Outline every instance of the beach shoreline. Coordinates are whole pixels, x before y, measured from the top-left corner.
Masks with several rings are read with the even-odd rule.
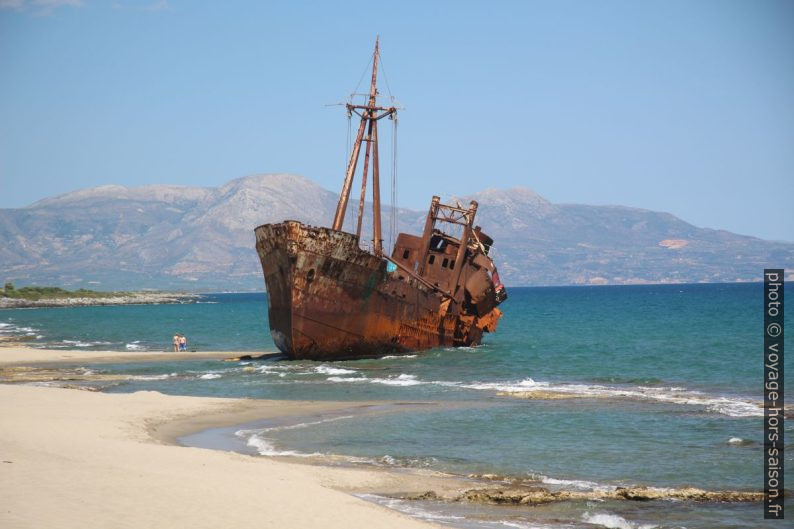
[[[326,412],[351,407],[351,402],[274,401],[171,396],[148,391],[125,394],[92,393],[59,388],[1,384],[0,399],[8,410],[0,418],[0,437],[5,475],[0,488],[6,507],[0,515],[2,527],[109,527],[123,516],[127,527],[206,527],[255,525],[269,527],[430,527],[434,526],[352,496],[367,491],[406,492],[453,486],[448,478],[396,473],[385,470],[306,465],[224,451],[174,445],[181,435],[220,425],[228,426],[249,420]]]
[[[274,401],[270,400],[173,396],[150,391],[121,394],[97,393],[69,388],[0,383],[0,400],[8,412],[0,416],[0,443],[6,475],[0,487],[7,508],[0,511],[0,526],[18,528],[50,526],[95,528],[114,526],[122,516],[126,527],[202,527],[237,526],[345,528],[366,526],[404,528],[436,526],[353,496],[366,493],[397,494],[463,488],[458,480],[433,472],[396,472],[386,469],[323,465],[181,445],[180,437],[219,427],[232,427],[250,422],[396,404],[389,402]],[[222,360],[241,356],[240,352],[168,353],[133,353],[113,351],[51,350],[16,346],[0,348],[0,366],[37,368],[57,364],[142,361],[147,362],[203,358]]]
[[[223,360],[240,358],[244,356],[258,357],[262,355],[277,355],[277,353],[269,352],[201,351],[197,352],[145,351],[103,351],[76,349],[40,349],[16,343],[8,342],[4,344],[0,343],[0,366],[75,363],[111,363],[172,361],[211,359]]]
[[[0,399],[11,412],[0,418],[0,448],[5,462],[0,467],[12,473],[0,488],[12,507],[0,515],[0,525],[5,527],[86,526],[80,518],[55,519],[70,512],[70,503],[89,504],[85,516],[98,517],[94,527],[113,525],[112,519],[133,504],[148,506],[150,514],[132,519],[131,525],[208,527],[220,524],[218,514],[234,508],[233,518],[268,527],[427,527],[430,522],[401,514],[399,505],[439,506],[536,505],[564,502],[685,499],[712,502],[755,502],[759,493],[642,487],[585,492],[546,487],[543,483],[509,476],[448,474],[434,470],[345,462],[346,456],[320,455],[305,457],[259,456],[255,448],[242,449],[230,447],[228,440],[234,431],[255,424],[316,424],[334,415],[359,416],[387,413],[406,413],[429,406],[477,406],[471,402],[445,402],[274,400],[172,396],[153,391],[129,393],[90,393],[96,388],[70,384],[69,380],[91,381],[93,377],[122,377],[87,370],[74,379],[75,364],[169,361],[191,359],[240,359],[241,352],[167,353],[38,349],[0,346],[0,390]],[[225,428],[228,442],[217,444],[186,441],[188,437]],[[283,491],[267,503],[267,524],[252,489]],[[183,518],[173,512],[196,497],[202,507]],[[107,488],[124,490],[124,500],[114,497],[109,507],[99,501]],[[79,476],[80,486],[65,493],[67,476]],[[221,502],[213,493],[215,483],[222,484]],[[126,476],[131,472],[136,488],[130,491]],[[168,490],[168,502],[152,491]],[[336,518],[337,523],[315,523],[325,517]],[[315,495],[322,500],[310,509],[303,504],[314,503]],[[9,378],[9,373],[23,375],[17,379]],[[21,487],[9,485],[19,479]],[[25,468],[25,475],[13,472]]]

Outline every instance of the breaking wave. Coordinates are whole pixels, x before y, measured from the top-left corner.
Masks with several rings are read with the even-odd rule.
[[[303,453],[292,450],[280,450],[276,448],[273,442],[269,439],[264,437],[259,434],[252,434],[247,440],[246,445],[255,449],[260,455],[267,456],[281,456],[304,457],[313,457],[320,456],[323,454],[317,453],[310,454],[308,453]]]
[[[429,521],[447,522],[455,520],[461,520],[465,517],[455,515],[432,512],[414,503],[405,500],[372,494],[354,494],[359,498],[387,507],[410,516]]]
[[[509,396],[528,398],[614,398],[663,402],[687,405],[702,406],[708,411],[735,417],[754,417],[763,416],[763,409],[760,404],[749,400],[711,395],[701,392],[680,387],[658,387],[638,386],[623,388],[614,386],[579,384],[552,384],[548,382],[537,382],[530,377],[518,382],[474,383],[461,386],[472,389],[496,391]]]
[[[382,465],[392,467],[417,468],[428,468],[439,462],[438,459],[434,457],[395,457],[387,454],[379,458],[370,460],[371,462],[377,465]]]
[[[330,382],[364,382],[376,384],[380,384],[394,386],[411,386],[423,384],[427,384],[427,382],[423,382],[417,379],[416,375],[401,374],[395,377],[379,378],[369,378],[365,376],[355,377],[340,377],[336,376],[328,377],[326,380]]]
[[[370,379],[370,382],[374,383],[397,386],[411,386],[416,385],[423,384],[423,382],[419,381],[415,375],[401,374],[396,377],[382,378],[378,378]]]
[[[590,481],[582,480],[573,480],[552,478],[544,475],[537,475],[536,478],[544,484],[550,485],[568,490],[585,491],[603,491],[605,492],[615,490],[617,487],[610,485],[605,485]]]
[[[31,342],[41,340],[45,336],[38,334],[41,330],[31,327],[25,326],[21,327],[13,323],[7,322],[0,322],[0,339],[15,339],[24,341],[33,345]],[[34,345],[40,347],[39,342]]]
[[[179,375],[176,373],[169,373],[171,374],[147,375],[134,375],[130,377],[130,380],[147,381],[152,381],[165,380]]]
[[[658,526],[651,524],[637,524],[629,521],[619,515],[608,513],[593,513],[585,512],[582,516],[582,521],[595,525],[599,525],[608,529],[653,529]]]
[[[622,387],[602,385],[567,383],[554,384],[547,382],[539,382],[529,378],[516,382],[481,382],[467,383],[456,381],[424,381],[412,374],[402,374],[384,378],[369,378],[365,376],[330,376],[326,380],[333,383],[370,383],[399,386],[433,385],[485,391],[492,391],[502,395],[519,398],[538,399],[591,398],[605,398],[650,401],[702,407],[707,411],[733,417],[758,417],[763,415],[763,409],[760,404],[748,399],[713,395],[680,387],[656,387],[640,386]],[[339,370],[351,374],[356,372],[348,370]]]
[[[355,373],[355,370],[340,368],[330,367],[332,366],[320,365],[322,366],[315,367],[314,371],[321,374],[335,375],[350,374]]]
[[[325,455],[320,453],[305,453],[292,450],[281,450],[277,448],[274,440],[266,435],[271,432],[304,428],[312,426],[352,418],[354,416],[337,416],[319,420],[288,425],[285,425],[253,430],[240,430],[234,433],[237,437],[245,439],[247,446],[254,448],[260,455],[269,456],[317,457]]]
[[[347,382],[366,382],[370,380],[366,377],[342,377],[334,376],[332,377],[328,377],[326,380],[330,382],[338,382],[342,383]]]
[[[517,529],[544,529],[540,526],[527,524],[518,522],[508,521],[500,521],[499,523],[503,526],[512,528]]]
[[[102,346],[113,345],[113,342],[101,341],[93,341],[71,340],[62,340],[54,344],[49,344],[48,347],[65,349],[78,348],[85,348]]]

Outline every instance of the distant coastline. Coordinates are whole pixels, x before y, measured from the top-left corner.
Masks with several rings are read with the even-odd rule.
[[[72,296],[53,298],[30,299],[20,298],[0,297],[0,309],[52,307],[95,306],[119,305],[166,304],[194,303],[203,297],[199,294],[168,292],[122,292],[118,293],[105,293],[109,295],[98,297],[87,297],[76,294]]]
[[[0,234],[0,280],[42,284],[65,284],[120,290],[142,285],[170,291],[218,291],[262,289],[265,285],[254,247],[253,227],[293,219],[314,226],[325,226],[334,217],[339,195],[302,176],[286,174],[260,174],[236,179],[214,188],[160,185],[135,187],[107,186],[85,189],[45,199],[25,208],[11,208],[0,211],[5,231]],[[758,280],[769,265],[794,271],[794,243],[763,240],[718,229],[700,228],[670,214],[629,207],[554,203],[527,188],[487,189],[458,199],[479,201],[477,218],[484,231],[497,241],[493,255],[502,282],[509,287],[586,284],[689,283]],[[421,234],[426,210],[398,209],[396,217],[398,233]],[[384,210],[383,223],[390,224],[391,210]],[[365,218],[362,230],[371,229],[371,217]],[[165,246],[161,237],[165,232],[172,238]]]

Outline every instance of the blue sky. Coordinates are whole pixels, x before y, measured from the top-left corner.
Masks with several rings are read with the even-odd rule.
[[[335,192],[341,185],[348,125],[342,108],[325,105],[345,100],[360,79],[378,33],[389,87],[402,107],[399,124],[399,205],[424,209],[433,194],[460,196],[486,188],[529,187],[554,202],[626,205],[670,212],[696,225],[775,239],[794,240],[794,2],[769,0],[441,2],[325,2],[0,0],[0,207],[20,207],[50,195],[103,184],[141,185],[153,183],[216,186],[234,178],[267,171],[303,174]],[[388,160],[388,134],[382,131],[384,162]]]

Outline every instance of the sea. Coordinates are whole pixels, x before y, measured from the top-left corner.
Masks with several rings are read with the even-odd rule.
[[[510,288],[499,328],[478,347],[442,348],[400,356],[341,362],[288,361],[278,358],[229,362],[202,359],[170,362],[100,364],[75,366],[93,373],[128,375],[124,380],[84,382],[108,393],[152,390],[175,395],[350,401],[352,411],[360,401],[432,403],[363,414],[353,411],[245,425],[228,431],[228,443],[220,448],[243,451],[254,456],[325,457],[331,463],[443,472],[463,476],[486,474],[557,490],[606,491],[628,486],[763,491],[762,400],[763,350],[763,285],[758,283]],[[194,304],[18,309],[0,310],[0,333],[22,337],[33,347],[141,352],[169,350],[174,332],[187,335],[190,351],[276,352],[268,330],[265,293],[207,294]],[[783,527],[784,521],[764,520],[761,503],[593,500],[513,507],[398,499],[371,494],[362,497],[422,519],[455,528],[768,528]],[[794,477],[792,416],[786,428],[786,464]],[[201,435],[183,441],[201,446]],[[786,509],[794,516],[789,487]],[[785,363],[791,374],[793,350]]]

